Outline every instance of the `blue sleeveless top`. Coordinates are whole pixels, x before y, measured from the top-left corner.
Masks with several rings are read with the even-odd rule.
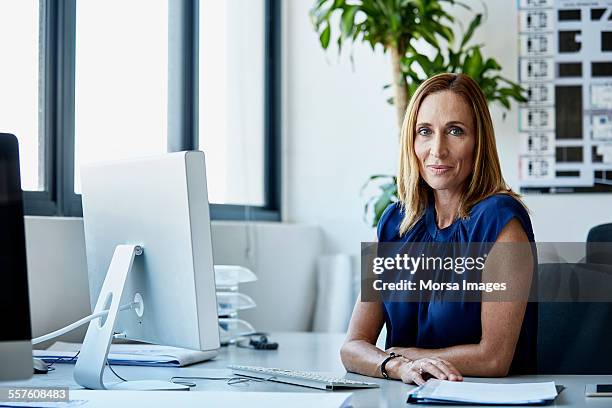
[[[481,339],[481,302],[441,302],[434,299],[428,302],[383,302],[383,312],[387,331],[386,348],[395,347],[442,348],[464,344],[478,344]],[[527,212],[520,202],[507,194],[497,194],[484,199],[473,207],[467,219],[457,219],[449,227],[438,229],[434,204],[428,207],[423,217],[403,236],[399,237],[399,228],[404,215],[399,203],[391,204],[384,212],[378,224],[378,242],[495,242],[503,228],[515,217],[522,225],[530,242],[534,241],[532,226]],[[536,372],[537,362],[536,356],[537,338],[537,303],[528,303],[521,330],[509,374],[527,374]]]

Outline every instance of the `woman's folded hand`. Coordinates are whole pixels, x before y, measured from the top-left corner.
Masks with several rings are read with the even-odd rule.
[[[405,383],[414,383],[418,385],[422,385],[430,378],[435,378],[443,380],[458,381],[462,381],[463,377],[453,364],[445,360],[433,357],[435,358],[423,358],[412,361],[408,361],[402,364],[399,369],[400,378]]]

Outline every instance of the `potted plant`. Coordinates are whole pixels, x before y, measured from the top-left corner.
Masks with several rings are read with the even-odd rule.
[[[526,102],[525,91],[516,83],[500,75],[501,67],[495,59],[484,57],[482,51],[483,44],[472,44],[473,35],[482,23],[486,8],[483,2],[484,13],[475,13],[466,29],[447,11],[450,6],[463,7],[472,12],[469,6],[454,0],[316,0],[310,12],[310,16],[322,47],[328,49],[333,37],[340,51],[346,43],[366,42],[374,49],[379,45],[390,53],[393,83],[384,87],[392,87],[394,96],[387,101],[395,105],[398,130],[401,127],[410,96],[426,78],[441,72],[464,73],[473,78],[481,87],[488,101],[501,104],[505,111],[509,110],[511,100]],[[373,212],[372,225],[376,225],[385,208],[392,202],[397,200],[396,178],[391,175],[372,175],[364,187],[376,182],[379,188],[379,194],[372,197],[365,204],[364,217]],[[417,41],[428,44],[432,52],[423,52],[417,48]],[[336,30],[331,27],[336,18],[340,26]]]

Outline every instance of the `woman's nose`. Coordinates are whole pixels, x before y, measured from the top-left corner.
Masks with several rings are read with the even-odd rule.
[[[447,155],[447,150],[446,145],[443,134],[442,136],[439,132],[433,137],[430,153],[431,155],[437,158],[443,158]]]

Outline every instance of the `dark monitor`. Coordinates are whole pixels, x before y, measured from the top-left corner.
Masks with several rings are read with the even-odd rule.
[[[2,317],[0,326],[0,381],[17,380],[31,377],[33,371],[32,362],[31,329],[27,275],[24,221],[20,175],[18,143],[16,137],[11,134],[0,133],[0,276],[1,282],[0,307]]]

